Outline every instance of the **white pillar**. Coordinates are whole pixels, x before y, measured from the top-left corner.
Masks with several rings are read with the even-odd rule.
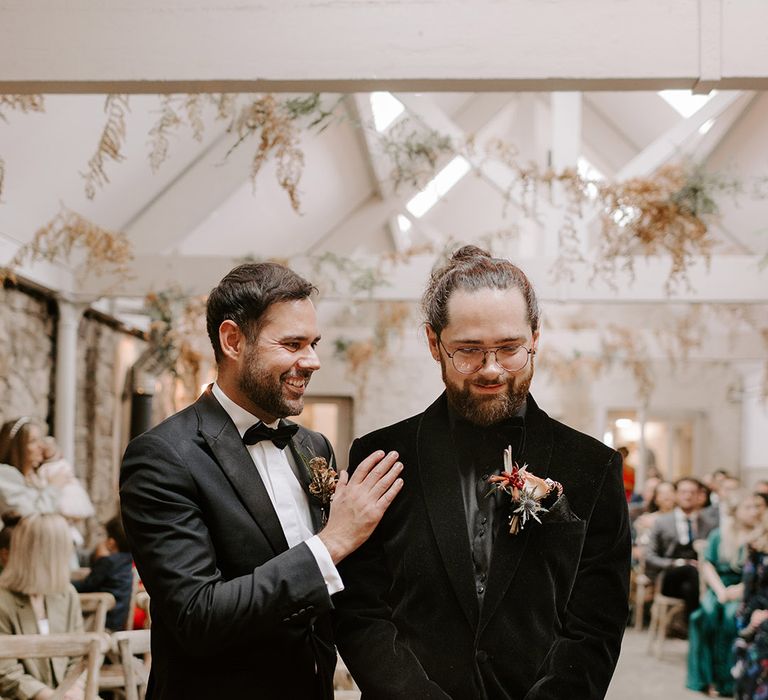
[[[768,400],[763,398],[762,391],[766,369],[764,363],[751,363],[741,369],[742,382],[741,459],[741,479],[746,486],[750,486],[760,479],[768,479]]]
[[[86,305],[71,302],[58,297],[59,318],[57,328],[56,352],[55,411],[54,433],[63,457],[71,463],[75,461],[75,436],[77,385],[77,346],[79,323]]]

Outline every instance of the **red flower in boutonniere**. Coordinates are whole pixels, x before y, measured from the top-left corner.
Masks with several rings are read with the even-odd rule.
[[[541,503],[554,489],[559,497],[562,493],[562,485],[550,479],[543,479],[527,471],[527,465],[519,466],[512,458],[511,446],[504,450],[504,471],[500,474],[489,477],[488,481],[491,486],[490,494],[496,492],[503,492],[511,496],[512,514],[510,518],[510,534],[517,534],[527,523],[531,519],[541,522],[539,515],[549,511]]]

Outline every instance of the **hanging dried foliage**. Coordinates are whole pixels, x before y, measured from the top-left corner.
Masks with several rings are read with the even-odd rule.
[[[80,280],[90,275],[100,276],[109,273],[119,280],[128,279],[128,263],[132,260],[131,245],[124,233],[115,233],[102,228],[77,213],[62,206],[61,211],[47,224],[36,232],[31,241],[20,248],[5,268],[0,269],[0,279],[8,278],[15,281],[15,269],[22,265],[37,261],[60,262],[72,267]],[[76,252],[77,258],[73,258]]]
[[[0,95],[0,119],[7,121],[5,112],[13,110],[25,113],[32,112],[45,112],[44,96],[39,94],[25,95]]]
[[[443,135],[436,131],[416,124],[411,119],[405,119],[396,124],[384,134],[380,136],[382,150],[392,163],[391,177],[396,191],[403,183],[415,188],[421,187],[434,175],[438,164],[446,157],[455,153],[458,148],[449,137]]]
[[[690,286],[687,269],[696,258],[703,258],[709,263],[713,242],[707,222],[719,212],[715,196],[724,193],[737,193],[741,187],[738,182],[706,173],[699,167],[684,163],[662,167],[652,178],[634,178],[620,183],[602,184],[598,187],[600,203],[603,209],[601,216],[601,235],[598,241],[598,252],[594,275],[611,279],[615,274],[620,260],[622,268],[634,274],[634,261],[638,252],[646,256],[665,254],[671,259],[671,268],[665,286],[666,291],[670,295],[681,282]]]
[[[258,147],[251,164],[251,177],[254,188],[261,168],[268,159],[274,158],[276,162],[276,173],[279,185],[288,195],[293,209],[299,213],[300,207],[298,186],[304,169],[304,154],[300,147],[300,128],[324,130],[332,120],[340,99],[329,109],[325,109],[319,93],[300,98],[293,98],[280,102],[271,93],[259,97],[242,107],[231,128],[238,138],[227,155],[251,137],[258,138]]]
[[[124,158],[121,151],[126,134],[126,114],[129,110],[129,100],[127,95],[115,94],[107,96],[105,103],[105,112],[107,116],[107,121],[100,136],[95,153],[88,162],[88,170],[82,174],[85,181],[85,192],[88,199],[94,199],[97,187],[102,187],[110,181],[105,169],[106,161],[121,162]]]
[[[180,383],[183,391],[182,401],[187,404],[196,397],[201,383],[201,370],[204,353],[208,346],[205,324],[207,296],[190,297],[184,294],[179,287],[175,286],[159,292],[148,294],[145,298],[145,309],[151,320],[147,338],[154,367],[158,370],[168,370],[174,378],[174,383]],[[172,396],[177,397],[178,392],[174,391]]]
[[[149,162],[153,172],[157,172],[167,158],[170,145],[169,134],[183,123],[174,106],[174,95],[164,95],[161,99],[161,108],[159,117],[149,132],[150,144]]]

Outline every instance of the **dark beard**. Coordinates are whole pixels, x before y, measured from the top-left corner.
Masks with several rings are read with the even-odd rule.
[[[245,369],[239,377],[238,384],[240,391],[254,404],[268,414],[277,418],[298,415],[302,412],[304,405],[303,398],[288,400],[283,396],[282,380],[290,376],[300,376],[306,378],[308,384],[311,373],[305,373],[289,371],[276,378],[266,370],[261,367],[253,349],[249,349],[245,359]]]
[[[530,371],[525,377],[512,375],[506,382],[507,391],[499,395],[485,397],[472,395],[468,383],[458,387],[451,383],[446,376],[445,365],[441,357],[442,376],[445,385],[448,402],[455,412],[470,423],[481,426],[489,426],[500,422],[514,416],[525,403],[533,375],[533,365],[531,361]]]

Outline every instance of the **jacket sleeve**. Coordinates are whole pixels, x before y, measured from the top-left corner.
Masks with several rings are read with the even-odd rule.
[[[370,539],[338,565],[345,587],[343,592],[334,597],[335,611],[333,615],[336,645],[351,674],[367,700],[419,700],[445,699],[450,697],[430,680],[417,658],[398,638],[397,628],[392,620],[392,611],[385,598],[392,577],[387,567],[375,530]],[[357,439],[351,447],[349,462],[351,472],[368,454]]]
[[[664,534],[659,518],[657,518],[650,532],[648,549],[646,559],[646,568],[650,576],[653,576],[673,566],[674,560],[666,555]]]
[[[559,700],[566,698],[585,700],[604,697],[618,659],[621,641],[628,617],[628,597],[631,548],[627,506],[623,485],[620,455],[615,453],[605,469],[597,500],[590,516],[577,574],[567,606],[562,629],[539,671],[537,680],[525,696],[525,700]]]
[[[313,555],[305,543],[301,543],[265,562],[246,575],[226,581],[217,566],[216,552],[199,505],[203,498],[175,446],[151,431],[129,443],[123,462],[120,493],[122,518],[138,570],[152,601],[153,614],[159,615],[187,654],[207,655],[272,635],[283,625],[300,615],[321,614],[332,607],[325,583]]]

